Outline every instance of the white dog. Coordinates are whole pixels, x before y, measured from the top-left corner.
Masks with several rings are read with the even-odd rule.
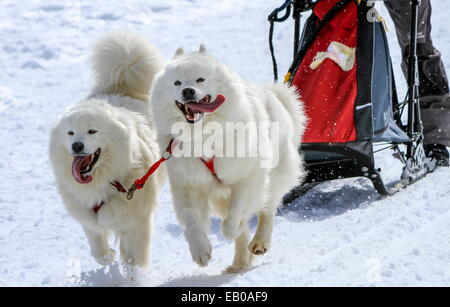
[[[120,240],[121,259],[128,265],[146,267],[148,260],[152,213],[158,202],[159,193],[164,181],[164,170],[159,171],[131,201],[126,199],[125,189],[146,172],[147,168],[159,158],[160,150],[156,140],[156,134],[149,123],[149,115],[148,94],[154,75],[163,67],[164,63],[158,52],[142,38],[134,34],[122,33],[114,33],[101,40],[97,45],[93,64],[96,77],[95,89],[89,98],[69,108],[52,129],[49,148],[51,161],[59,192],[69,213],[82,225],[90,246],[92,256],[101,264],[112,263],[115,258],[115,253],[108,244],[108,235],[113,231]]]
[[[306,121],[301,104],[295,91],[284,85],[273,85],[265,87],[248,84],[206,52],[205,48],[201,45],[199,52],[185,55],[182,49],[178,50],[174,58],[155,78],[150,94],[150,101],[154,115],[160,146],[164,148],[170,143],[187,148],[198,145],[205,145],[207,140],[204,135],[195,134],[196,128],[206,128],[207,124],[215,123],[222,127],[221,134],[215,131],[210,134],[215,141],[214,149],[207,153],[202,151],[200,155],[173,157],[167,162],[174,204],[179,221],[185,228],[185,236],[188,241],[193,260],[201,266],[206,266],[211,258],[211,246],[207,235],[211,213],[223,219],[222,230],[227,238],[235,240],[235,255],[233,263],[225,272],[234,273],[248,269],[251,265],[252,254],[259,255],[264,253],[270,248],[274,216],[283,196],[301,182],[304,173],[298,149]],[[264,156],[240,156],[220,155],[230,149],[225,139],[234,135],[234,131],[227,131],[226,127],[227,123],[274,123],[278,125],[279,134],[273,139],[268,127],[260,130],[257,138],[246,137],[246,149],[255,149],[258,142],[271,145],[265,148]],[[251,243],[248,222],[254,214],[258,214],[258,227]],[[180,136],[173,132],[175,127],[188,126],[193,128],[194,134],[184,133]],[[263,160],[271,162],[272,168],[262,167]]]

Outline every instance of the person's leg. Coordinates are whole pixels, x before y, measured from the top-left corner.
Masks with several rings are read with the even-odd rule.
[[[432,9],[430,0],[422,0],[419,10],[418,35],[418,49],[420,77],[421,84],[420,87],[420,97],[430,96],[445,95],[450,91],[444,65],[442,61],[440,52],[434,48],[431,36],[431,15]],[[405,76],[407,76],[407,72],[410,44],[411,7],[410,0],[397,0],[393,1],[385,1],[385,4],[395,24],[398,40],[403,53],[403,61],[402,66]]]
[[[425,142],[430,152],[435,144],[450,146],[450,98],[448,81],[444,65],[441,59],[441,54],[434,48],[431,36],[431,15],[432,9],[430,0],[422,0],[419,10],[418,37],[418,46],[420,89],[422,116],[424,126]],[[411,6],[410,0],[384,1],[395,24],[396,29],[399,42],[403,55],[402,69],[406,77],[407,72],[410,44]]]

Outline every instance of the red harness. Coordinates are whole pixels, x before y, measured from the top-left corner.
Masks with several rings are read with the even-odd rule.
[[[207,160],[200,158],[200,159],[203,163],[208,169],[210,172],[218,182],[221,182],[221,180],[218,176],[215,170],[214,163],[215,157],[214,155],[211,159]]]
[[[147,172],[142,178],[135,180],[134,184],[130,188],[127,193],[127,199],[130,200],[132,199],[135,191],[143,188],[146,182],[149,178],[160,166],[164,162],[171,158],[172,154],[173,147],[175,144],[175,139],[171,139],[166,149],[163,153],[161,158],[155,163],[151,166]],[[207,160],[200,158],[203,163],[208,169],[213,176],[221,184],[221,180],[216,173],[214,165],[214,161],[215,157],[210,158],[212,159]]]
[[[111,182],[111,185],[115,187],[118,192],[123,193],[127,193],[126,189],[125,189],[119,181],[113,181],[115,182]],[[96,204],[92,209],[96,215],[98,212],[103,206],[105,204],[103,200],[100,204]]]
[[[99,210],[103,207],[104,203],[104,202],[103,200],[100,204],[96,204],[92,209],[93,210],[95,214],[97,214]]]

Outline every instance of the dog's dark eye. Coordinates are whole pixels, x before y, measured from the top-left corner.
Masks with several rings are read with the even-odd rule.
[[[182,82],[180,81],[175,81],[174,85],[177,86],[183,85],[182,84]]]
[[[99,131],[95,130],[92,129],[88,131],[88,135],[89,134],[91,135],[96,133]]]
[[[198,83],[202,83],[206,80],[204,78],[200,78],[195,81]]]
[[[73,136],[74,134],[74,132],[72,131],[68,131],[68,135]]]

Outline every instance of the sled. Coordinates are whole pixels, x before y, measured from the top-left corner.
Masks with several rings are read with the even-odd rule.
[[[412,0],[411,45],[409,64],[408,93],[405,101],[399,103],[385,29],[384,19],[376,12],[373,1],[355,0],[289,0],[269,14],[270,29],[269,38],[274,70],[274,80],[278,81],[278,71],[272,38],[275,23],[285,21],[292,15],[294,22],[294,32],[293,61],[283,81],[297,89],[304,104],[309,121],[300,149],[308,168],[308,175],[304,184],[285,196],[285,202],[289,202],[320,182],[345,178],[364,177],[369,179],[378,193],[384,195],[392,194],[422,178],[436,167],[434,162],[426,158],[423,146],[423,130],[419,106],[417,44],[418,0]],[[375,154],[387,149],[394,150],[394,155],[403,166],[399,181],[385,185],[382,176],[382,170],[375,167]],[[301,15],[312,11],[301,32]],[[374,147],[384,145],[379,151]],[[406,110],[408,116],[403,116]]]

